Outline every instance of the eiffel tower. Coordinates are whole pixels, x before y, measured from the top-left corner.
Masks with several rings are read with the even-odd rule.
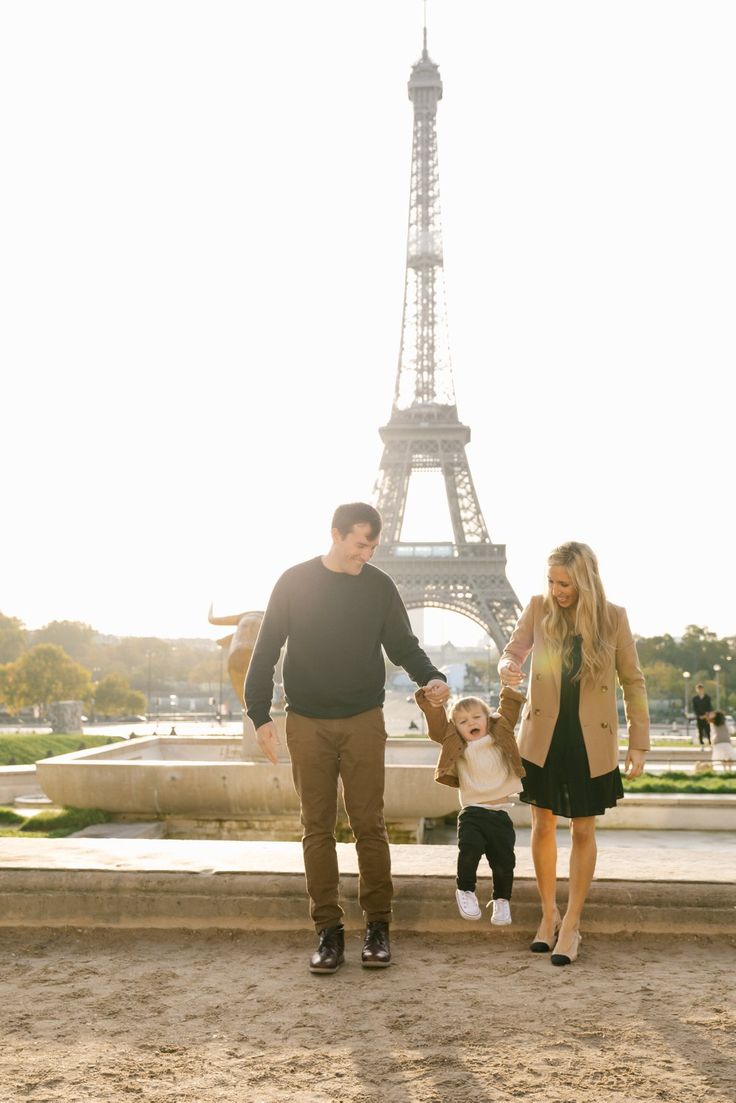
[[[401,343],[393,406],[389,423],[379,430],[384,447],[373,498],[384,520],[382,540],[373,560],[395,580],[407,608],[435,607],[462,613],[483,627],[501,651],[522,608],[506,576],[505,546],[491,543],[473,483],[465,448],[471,436],[469,427],[460,422],[455,400],[446,323],[436,127],[437,104],[443,93],[438,66],[428,56],[426,25],[421,58],[413,67],[407,90],[414,107],[413,140],[407,256]],[[444,478],[454,538],[452,542],[402,543],[401,536],[411,473],[428,470],[440,471]]]

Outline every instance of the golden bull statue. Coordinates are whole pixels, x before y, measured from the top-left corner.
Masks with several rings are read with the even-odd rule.
[[[228,658],[227,662],[229,675],[238,700],[242,701],[245,678],[263,617],[263,611],[251,611],[235,615],[220,617],[213,616],[213,608],[211,605],[208,616],[210,624],[237,626],[234,632],[216,641],[219,646],[228,649]]]

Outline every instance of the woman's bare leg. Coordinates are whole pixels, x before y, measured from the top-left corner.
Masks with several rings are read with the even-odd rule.
[[[570,825],[572,843],[570,861],[568,904],[561,926],[556,949],[559,954],[566,954],[579,927],[582,912],[594,874],[597,855],[597,846],[595,832],[595,816],[572,818]]]
[[[557,816],[549,810],[531,806],[532,827],[531,832],[531,851],[535,870],[537,886],[542,907],[542,918],[535,939],[553,945],[555,928],[559,919],[556,896],[557,840],[556,836]]]

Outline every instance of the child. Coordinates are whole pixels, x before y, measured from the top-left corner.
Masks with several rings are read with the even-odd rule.
[[[458,820],[457,904],[462,919],[479,920],[482,913],[475,893],[478,864],[484,853],[489,863],[493,880],[493,908],[491,923],[495,925],[511,924],[510,901],[513,883],[515,831],[507,809],[512,806],[511,797],[518,793],[521,779],[525,774],[514,735],[514,727],[525,696],[517,690],[504,685],[501,694],[498,713],[492,713],[485,702],[475,697],[462,698],[454,704],[448,721],[444,707],[433,707],[420,689],[414,696],[427,719],[429,736],[442,745],[435,776],[436,781],[459,788],[461,810]]]
[[[724,713],[720,710],[707,714],[710,723],[712,752],[712,764],[724,763],[724,769],[729,769],[727,763],[736,761],[736,751],[731,743],[730,734]]]

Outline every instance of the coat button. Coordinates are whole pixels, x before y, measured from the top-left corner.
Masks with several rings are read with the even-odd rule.
[[[537,708],[535,708],[534,713],[534,715],[541,715],[541,709]]]
[[[608,727],[608,723],[606,722],[601,722],[601,726],[602,728],[606,728]]]
[[[607,692],[608,688],[605,684],[604,686],[601,687],[601,691],[603,692]]]
[[[541,673],[537,673],[536,676],[536,680],[541,680],[542,676]]]

